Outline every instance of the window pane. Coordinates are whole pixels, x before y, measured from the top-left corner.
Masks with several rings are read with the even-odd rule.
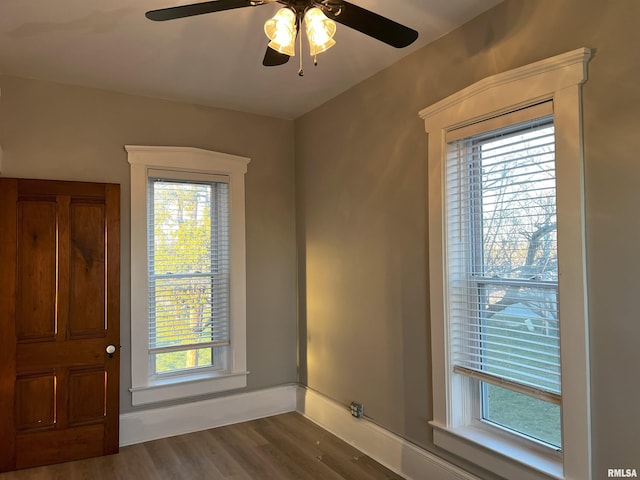
[[[555,159],[553,125],[479,141],[476,147],[480,160],[477,175],[481,191],[480,210],[476,215],[482,226],[478,233],[482,238],[482,265],[475,265],[475,271],[484,276],[517,279],[557,280],[556,206],[555,183]]]
[[[483,412],[483,419],[524,435],[547,443],[560,448],[562,443],[560,426],[561,422],[561,409],[559,405],[548,402],[493,385],[482,382]]]
[[[519,286],[497,284],[480,288],[485,299],[484,318],[480,327],[478,354],[481,358],[481,369],[485,372],[549,392],[560,393],[560,354],[557,294],[557,288],[526,288]]]
[[[153,187],[153,210],[154,214],[153,235],[153,254],[150,259],[155,274],[177,273],[210,272],[212,268],[211,199],[211,185],[176,182],[155,181]]]
[[[175,372],[182,370],[200,367],[207,367],[213,365],[212,354],[212,348],[197,349],[177,352],[162,353],[151,355],[151,361],[155,368],[153,369],[156,374]]]

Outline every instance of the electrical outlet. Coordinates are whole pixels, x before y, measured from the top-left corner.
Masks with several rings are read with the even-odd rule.
[[[352,416],[356,418],[361,418],[363,415],[363,403],[351,402],[350,407],[350,411]]]

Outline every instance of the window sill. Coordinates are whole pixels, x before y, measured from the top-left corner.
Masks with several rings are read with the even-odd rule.
[[[149,381],[146,385],[136,386],[130,389],[132,396],[132,405],[136,406],[174,400],[178,399],[227,391],[246,387],[248,371],[229,373],[211,372],[177,376]]]
[[[434,430],[434,442],[437,446],[464,458],[488,470],[506,478],[517,478],[521,480],[540,480],[543,473],[546,478],[564,480],[562,454],[523,439],[514,438],[509,434],[503,434],[496,429],[479,426],[468,426],[453,428],[448,428],[434,422],[430,422]]]

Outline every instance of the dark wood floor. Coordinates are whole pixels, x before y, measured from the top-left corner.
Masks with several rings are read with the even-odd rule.
[[[0,480],[124,480],[245,479],[303,480],[308,479],[333,480],[348,479],[353,480],[398,479],[403,478],[395,474],[328,432],[296,413],[289,413],[263,419],[125,447],[116,455],[0,474]]]

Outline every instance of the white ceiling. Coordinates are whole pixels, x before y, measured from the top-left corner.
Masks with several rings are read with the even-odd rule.
[[[0,0],[0,73],[195,103],[284,118],[296,118],[497,4],[500,0],[350,0],[355,4],[406,25],[420,32],[418,40],[406,49],[396,49],[338,23],[336,38],[337,44],[330,50],[318,56],[318,66],[314,67],[310,56],[303,54],[305,77],[298,77],[299,56],[294,57],[283,67],[263,67],[262,61],[268,41],[263,32],[263,23],[282,6],[277,3],[220,12],[164,22],[152,22],[143,15],[149,10],[193,3],[192,0]]]

